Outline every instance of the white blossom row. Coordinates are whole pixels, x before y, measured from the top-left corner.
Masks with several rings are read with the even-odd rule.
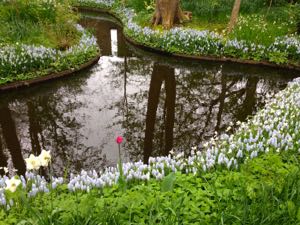
[[[125,32],[132,38],[144,44],[154,47],[160,48],[169,52],[190,54],[199,55],[208,55],[221,56],[238,57],[247,59],[262,60],[268,60],[277,63],[286,63],[286,60],[290,59],[295,60],[300,60],[300,38],[296,35],[288,35],[276,38],[276,40],[271,45],[267,46],[260,44],[255,44],[250,41],[233,39],[229,39],[220,34],[212,31],[204,30],[201,31],[182,27],[176,27],[169,30],[160,31],[152,29],[151,27],[142,27],[134,21],[136,14],[133,9],[126,8],[120,6],[114,9],[125,25]],[[90,4],[97,5],[100,7],[105,6],[111,8],[114,4],[115,0],[77,0],[78,4]],[[283,62],[281,57],[285,57]]]
[[[74,3],[80,5],[92,5],[90,4],[95,5],[104,6],[109,8],[112,7],[115,2],[115,0],[74,0]]]
[[[254,44],[249,41],[233,39],[228,39],[219,34],[212,31],[204,30],[201,31],[182,27],[176,27],[169,30],[160,31],[147,27],[141,27],[134,21],[135,13],[132,9],[123,8],[119,8],[117,13],[119,14],[126,26],[125,30],[130,37],[155,47],[161,48],[168,51],[173,52],[201,55],[231,56],[240,57],[264,59],[272,60],[270,56],[279,53],[285,53],[287,57],[295,59],[300,59],[300,40],[299,36],[293,35],[288,35],[276,38],[275,42],[269,46],[265,46],[260,44]]]
[[[77,29],[82,33],[79,43],[64,51],[51,48],[47,48],[43,46],[28,45],[17,43],[14,45],[8,45],[0,46],[0,73],[1,77],[6,77],[7,75],[24,73],[36,70],[50,67],[54,63],[59,60],[71,55],[75,55],[80,53],[84,53],[96,48],[98,49],[96,38],[85,32],[83,28],[79,25],[77,25]]]

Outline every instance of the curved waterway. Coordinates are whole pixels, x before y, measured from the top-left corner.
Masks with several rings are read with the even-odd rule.
[[[285,87],[294,76],[293,72],[263,67],[211,62],[196,62],[161,56],[142,51],[131,46],[124,39],[121,26],[108,15],[86,15],[81,22],[84,27],[92,29],[97,37],[103,55],[97,64],[90,69],[65,78],[14,91],[0,94],[0,166],[6,166],[17,169],[22,174],[25,170],[24,159],[32,153],[38,155],[42,149],[51,150],[55,175],[63,175],[64,171],[75,172],[84,169],[100,169],[108,165],[114,165],[118,159],[118,147],[114,140],[118,134],[125,138],[121,149],[123,160],[146,160],[150,155],[154,156],[166,154],[173,148],[177,150],[188,151],[194,146],[199,146],[206,140],[214,136],[216,132],[221,133],[238,121],[243,121],[264,106],[266,100]]]

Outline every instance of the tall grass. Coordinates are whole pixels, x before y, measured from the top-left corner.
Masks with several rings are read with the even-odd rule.
[[[78,33],[74,25],[78,19],[72,10],[68,1],[69,0],[63,1],[21,0],[14,0],[10,1],[0,1],[0,42],[12,44],[19,42],[29,44],[43,45],[47,47],[53,47],[63,49],[72,45],[79,39]]]

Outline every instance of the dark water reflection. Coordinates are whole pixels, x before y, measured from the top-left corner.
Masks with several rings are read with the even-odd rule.
[[[239,121],[243,121],[263,106],[267,98],[285,87],[287,83],[294,75],[290,72],[267,68],[219,63],[198,63],[173,59],[146,53],[127,45],[124,41],[120,27],[108,17],[97,19],[88,17],[82,20],[83,26],[93,28],[99,41],[103,55],[97,65],[90,69],[74,76],[17,91],[0,94],[0,165],[18,169],[20,174],[25,171],[24,157],[28,157],[30,153],[39,154],[42,149],[52,150],[55,174],[62,175],[64,171],[77,171],[81,169],[100,169],[105,165],[110,165],[115,163],[118,157],[118,149],[114,139],[118,135],[123,135],[125,139],[122,149],[125,158],[135,160],[146,160],[151,155],[167,154],[172,148],[188,151],[193,146],[198,145],[213,136],[215,132],[224,132],[230,124]]]

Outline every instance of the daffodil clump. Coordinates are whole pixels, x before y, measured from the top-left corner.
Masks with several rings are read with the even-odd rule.
[[[27,172],[26,172],[25,176],[21,175],[22,176],[13,176],[10,178],[7,176],[0,177],[0,205],[4,206],[6,209],[10,209],[14,204],[14,198],[7,199],[6,195],[10,195],[16,192],[19,188],[20,192],[24,192],[29,198],[37,195],[37,193],[48,193],[50,188],[54,189],[59,184],[63,183],[63,178],[56,178],[52,177],[50,186],[46,179],[38,174],[39,169],[42,167],[48,168],[51,162],[51,156],[50,151],[43,150],[39,156],[35,156],[32,154],[27,158],[25,159]],[[7,168],[3,167],[4,168],[0,168],[6,175],[9,172]]]

